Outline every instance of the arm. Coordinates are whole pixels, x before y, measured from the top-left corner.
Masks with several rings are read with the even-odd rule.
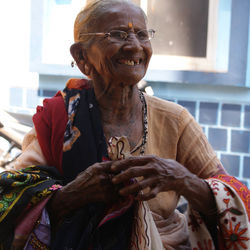
[[[14,167],[16,170],[20,170],[29,166],[34,165],[47,165],[47,163],[40,146],[38,141],[35,129],[33,127],[30,132],[25,135],[22,145],[22,153],[17,159],[15,162]]]
[[[214,211],[213,206],[213,198],[209,187],[203,179],[208,178],[220,172],[226,173],[221,165],[221,164],[212,148],[208,142],[200,127],[190,114],[184,109],[182,109],[177,118],[173,117],[174,121],[168,124],[173,124],[175,132],[177,129],[176,137],[168,137],[174,141],[167,142],[162,146],[167,147],[170,145],[176,145],[176,160],[166,159],[151,156],[139,162],[135,158],[130,161],[122,163],[119,162],[115,163],[114,170],[117,174],[121,170],[126,170],[124,175],[130,167],[134,168],[128,171],[137,171],[139,166],[147,171],[152,167],[152,173],[142,173],[144,178],[148,179],[153,178],[161,185],[165,186],[158,189],[151,190],[152,192],[148,194],[148,199],[153,198],[159,192],[170,190],[173,190],[179,194],[185,196],[194,207],[199,211],[204,213],[205,212]],[[133,173],[129,173],[129,177],[133,176]],[[157,176],[162,180],[157,180],[156,176]],[[164,129],[164,123],[161,128]],[[151,186],[156,184],[152,183]],[[121,164],[121,167],[117,166]]]
[[[177,150],[176,161],[184,166],[192,173],[203,179],[206,179],[215,175],[221,173],[225,174],[226,172],[212,147],[211,146],[208,141],[200,126],[190,114],[184,109],[181,113],[179,117],[179,133],[177,145]]]
[[[114,162],[111,168],[115,173],[119,173],[113,178],[113,183],[116,185],[127,181],[132,178],[139,177],[143,177],[143,179],[136,182],[135,184],[122,188],[119,193],[125,196],[131,194],[138,194],[136,197],[141,200],[148,200],[153,198],[160,192],[172,190],[176,191],[179,195],[183,195],[191,204],[195,209],[203,214],[209,214],[216,209],[212,193],[204,180],[193,174],[183,166],[174,160],[164,159],[154,156],[145,156],[143,157],[131,157],[125,160]],[[150,189],[143,193],[137,193],[148,188]]]
[[[111,162],[96,163],[91,167],[79,174],[76,179],[54,192],[47,206],[52,222],[52,224],[56,224],[69,213],[82,207],[91,202],[101,201],[107,203],[117,199],[118,195],[109,177],[108,173],[110,168]],[[19,170],[32,165],[48,165],[43,154],[37,138],[35,129],[34,128],[25,136],[22,147],[23,151],[15,163],[15,169]]]
[[[214,197],[212,191],[206,181],[202,180],[209,178],[218,174],[226,174],[226,172],[211,146],[208,141],[200,126],[190,114],[184,109],[180,118],[180,135],[177,148],[177,161],[187,168],[193,174],[186,179],[185,184],[187,186],[183,191],[182,195],[187,199],[194,209],[198,211],[202,214],[207,216],[208,220],[206,221],[212,221],[215,219],[216,209],[216,205]]]

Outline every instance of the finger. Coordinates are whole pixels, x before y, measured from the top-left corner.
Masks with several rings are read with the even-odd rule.
[[[136,197],[137,200],[145,201],[155,198],[157,195],[161,190],[159,186],[156,187],[152,189],[148,192],[146,193],[140,192]]]
[[[150,174],[151,173],[151,169],[147,167],[147,165],[145,166],[135,166],[128,169],[115,176],[112,180],[113,183],[116,184],[126,182],[133,178],[137,177],[146,176]]]
[[[99,172],[107,172],[105,173],[111,172],[110,170],[113,162],[111,161],[107,161],[103,162],[97,163],[93,165],[95,169]]]
[[[151,178],[149,179],[145,179],[135,183],[128,186],[123,187],[120,191],[119,190],[120,195],[126,196],[132,194],[138,194],[138,192],[143,190],[144,189],[148,187],[151,187],[155,185],[156,180],[155,178]]]
[[[108,184],[110,187],[111,185],[114,186],[114,184],[112,182],[112,176],[108,175],[110,174],[102,173],[104,174],[100,174],[98,177],[101,185],[102,184],[103,185]]]
[[[132,166],[141,166],[146,164],[151,161],[152,161],[153,157],[154,156],[133,156],[126,159],[113,162],[112,166],[111,167],[111,171],[118,173],[127,169]]]

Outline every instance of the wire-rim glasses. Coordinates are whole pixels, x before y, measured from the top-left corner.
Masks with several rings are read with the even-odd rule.
[[[116,42],[126,41],[130,35],[132,33],[134,34],[139,41],[143,42],[151,40],[153,37],[154,39],[155,30],[153,29],[145,29],[143,30],[139,30],[138,32],[134,33],[135,32],[128,32],[120,30],[111,30],[110,32],[106,33],[102,32],[92,33],[82,33],[80,34],[80,38],[83,36],[101,36],[109,38],[109,40]]]

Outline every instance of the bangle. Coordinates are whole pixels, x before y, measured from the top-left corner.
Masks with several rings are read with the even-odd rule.
[[[62,188],[62,186],[58,184],[56,184],[52,185],[49,189],[51,191],[55,191]]]

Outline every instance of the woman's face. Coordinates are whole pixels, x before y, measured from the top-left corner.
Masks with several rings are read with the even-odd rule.
[[[120,3],[114,5],[97,20],[94,31],[97,32],[109,32],[113,30],[121,30],[130,33],[126,41],[112,41],[107,37],[96,37],[87,52],[88,61],[95,69],[98,74],[103,78],[105,82],[117,82],[129,85],[133,85],[140,81],[145,74],[152,54],[152,50],[150,41],[139,41],[133,33],[142,30],[147,29],[144,16],[140,9],[135,7],[132,5],[124,3]]]

